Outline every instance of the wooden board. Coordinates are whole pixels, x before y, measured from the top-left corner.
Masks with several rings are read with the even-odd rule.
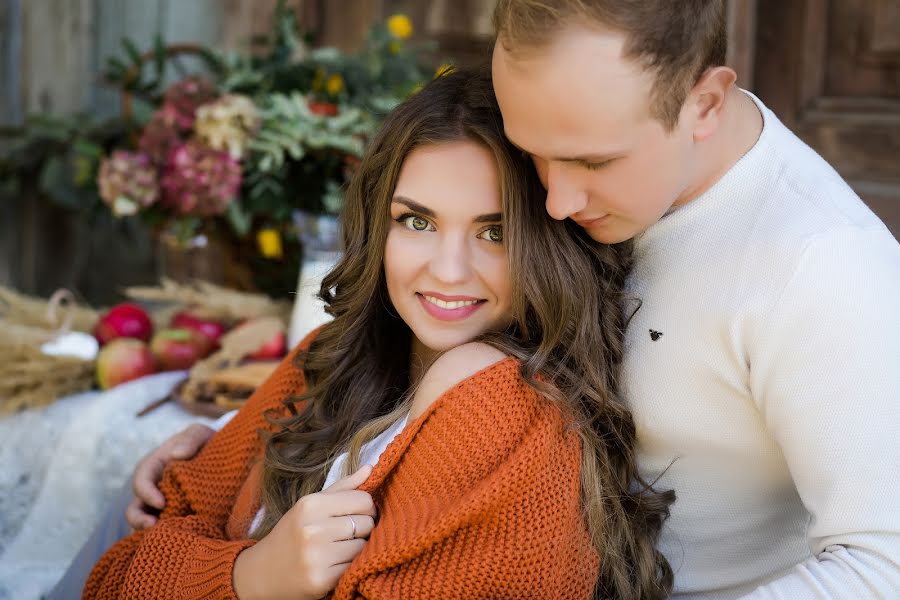
[[[785,123],[832,164],[900,239],[900,25],[900,4],[895,0],[759,0],[754,82],[757,93]]]

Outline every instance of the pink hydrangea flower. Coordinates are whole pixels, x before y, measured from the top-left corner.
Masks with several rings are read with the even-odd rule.
[[[161,186],[163,191],[161,203],[177,213],[187,215],[211,216],[223,214],[238,193],[241,183],[241,171],[239,163],[230,157],[228,153],[211,149],[195,141],[190,141],[175,148],[171,153],[162,178]]]
[[[150,157],[155,164],[161,167],[165,165],[173,148],[177,146],[182,140],[177,123],[178,117],[175,107],[169,104],[165,104],[155,112],[142,132],[138,145],[139,149]]]
[[[202,105],[213,100],[217,95],[215,88],[210,82],[200,77],[192,76],[179,81],[168,88],[164,96],[164,106],[168,106],[174,117],[174,122],[181,131],[185,132],[191,130],[194,124],[196,109]]]
[[[156,202],[159,197],[159,184],[156,171],[149,156],[143,153],[135,153],[122,150],[118,150],[101,162],[97,180],[100,196],[116,217],[133,215]]]

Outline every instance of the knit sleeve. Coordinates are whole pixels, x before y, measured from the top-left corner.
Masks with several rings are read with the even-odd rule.
[[[886,230],[846,229],[822,234],[808,243],[776,305],[768,312],[751,363],[752,390],[767,428],[783,453],[799,496],[811,516],[806,530],[811,557],[748,596],[747,600],[900,598],[900,508],[896,483],[900,457],[900,319],[896,316],[900,291],[900,248]]]
[[[576,433],[568,428],[558,409],[523,382],[514,359],[506,359],[485,369],[451,388],[405,429],[386,450],[363,489],[371,492],[379,508],[379,520],[365,547],[338,584],[334,598],[445,598],[526,597],[589,598],[598,574],[599,562],[583,521],[580,488],[581,443]]]
[[[302,371],[294,366],[294,354],[308,344],[307,340],[279,366],[273,374],[253,395],[233,419],[219,431],[193,459],[171,463],[164,473],[160,488],[166,499],[166,505],[156,525],[144,531],[136,532],[117,543],[96,564],[84,588],[83,599],[236,598],[232,583],[233,564],[238,554],[256,542],[248,539],[229,539],[225,528],[237,497],[261,449],[260,429],[271,429],[264,416],[269,409],[282,410],[281,401],[302,391]]]

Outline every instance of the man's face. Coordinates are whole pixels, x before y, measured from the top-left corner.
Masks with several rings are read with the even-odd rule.
[[[622,57],[624,35],[571,27],[558,34],[549,46],[512,55],[498,42],[495,47],[492,66],[494,86],[503,117],[506,134],[513,143],[531,155],[547,192],[546,209],[554,219],[570,218],[583,226],[594,239],[607,244],[627,240],[649,227],[674,206],[690,196],[693,139],[690,118],[679,118],[679,125],[670,133],[650,113],[650,93],[654,77],[633,61]]]

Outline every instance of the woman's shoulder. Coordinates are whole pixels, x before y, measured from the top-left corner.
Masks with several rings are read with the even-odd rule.
[[[442,354],[427,370],[417,388],[410,413],[410,420],[414,420],[425,412],[441,396],[464,381],[496,367],[510,358],[506,353],[488,344],[477,342],[470,342],[454,348]],[[510,368],[514,367],[514,361],[510,360]]]

